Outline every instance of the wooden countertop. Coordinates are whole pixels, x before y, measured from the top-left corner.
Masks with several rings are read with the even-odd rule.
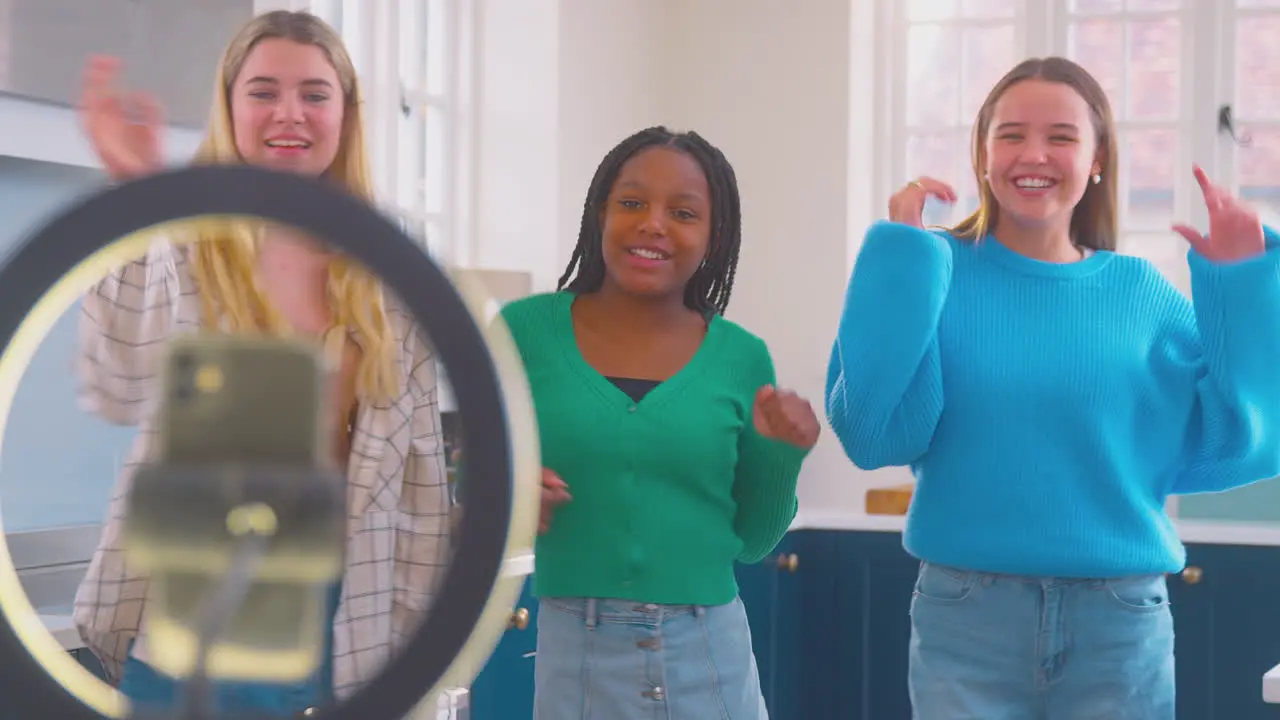
[[[901,485],[873,488],[867,491],[865,501],[865,510],[868,515],[906,515],[914,489],[914,483],[906,483]]]

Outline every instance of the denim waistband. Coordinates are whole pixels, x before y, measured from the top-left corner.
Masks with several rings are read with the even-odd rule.
[[[1102,587],[1119,582],[1152,580],[1164,577],[1164,573],[1153,573],[1129,576],[1115,577],[1073,577],[1017,575],[965,569],[924,561],[920,561],[921,571],[930,570],[946,573],[958,578],[968,578],[980,584],[991,584],[999,582],[1029,584],[1040,586],[1055,587],[1085,586],[1090,587]]]
[[[666,619],[690,615],[701,617],[705,615],[707,608],[703,606],[682,604],[667,604],[647,603],[628,600],[570,597],[550,597],[539,599],[539,605],[579,617],[591,625],[602,623],[660,624]]]

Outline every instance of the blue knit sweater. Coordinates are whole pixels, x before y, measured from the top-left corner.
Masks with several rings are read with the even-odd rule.
[[[1186,299],[1146,260],[1101,251],[1068,265],[1043,262],[1015,253],[990,236],[976,243],[885,221],[870,228],[852,276],[829,367],[826,395],[827,415],[848,456],[862,469],[909,464],[918,480],[903,539],[908,552],[927,561],[973,570],[1038,576],[1105,577],[1179,571],[1186,554],[1163,507],[1169,494],[1220,491],[1280,474],[1280,236],[1267,228],[1267,252],[1250,260],[1221,265],[1189,252],[1193,301]]]

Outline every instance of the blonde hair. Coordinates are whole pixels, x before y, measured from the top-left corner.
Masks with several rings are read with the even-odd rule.
[[[1097,184],[1088,182],[1082,199],[1073,210],[1069,234],[1076,245],[1097,250],[1113,251],[1117,248],[1118,226],[1118,185],[1115,168],[1118,152],[1115,126],[1110,105],[1103,89],[1088,71],[1073,61],[1060,57],[1028,58],[1008,72],[990,91],[980,109],[973,129],[971,157],[980,197],[979,209],[950,229],[956,238],[978,241],[994,228],[998,215],[998,204],[985,177],[986,141],[996,104],[1009,88],[1025,80],[1035,79],[1064,84],[1075,90],[1086,102],[1090,109],[1095,133],[1100,180]]]
[[[196,163],[244,163],[236,147],[231,114],[231,90],[249,53],[264,39],[280,38],[321,48],[336,71],[344,98],[344,118],[339,150],[325,176],[361,199],[371,200],[373,194],[365,148],[360,94],[355,69],[339,35],[322,20],[306,12],[273,11],[258,16],[245,25],[229,43],[216,73],[214,95],[207,132],[196,154]],[[198,221],[191,259],[193,276],[200,290],[203,324],[226,331],[290,335],[288,324],[257,285],[255,272],[258,243],[267,225],[261,220],[217,218]],[[329,266],[328,297],[336,326],[358,333],[362,352],[357,371],[357,392],[366,397],[389,401],[401,388],[395,368],[397,353],[381,286],[376,277],[350,259],[338,255]]]

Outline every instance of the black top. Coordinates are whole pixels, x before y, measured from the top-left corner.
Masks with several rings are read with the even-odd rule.
[[[656,380],[629,378],[610,377],[607,379],[638,403],[652,390],[658,386],[661,382]]]

